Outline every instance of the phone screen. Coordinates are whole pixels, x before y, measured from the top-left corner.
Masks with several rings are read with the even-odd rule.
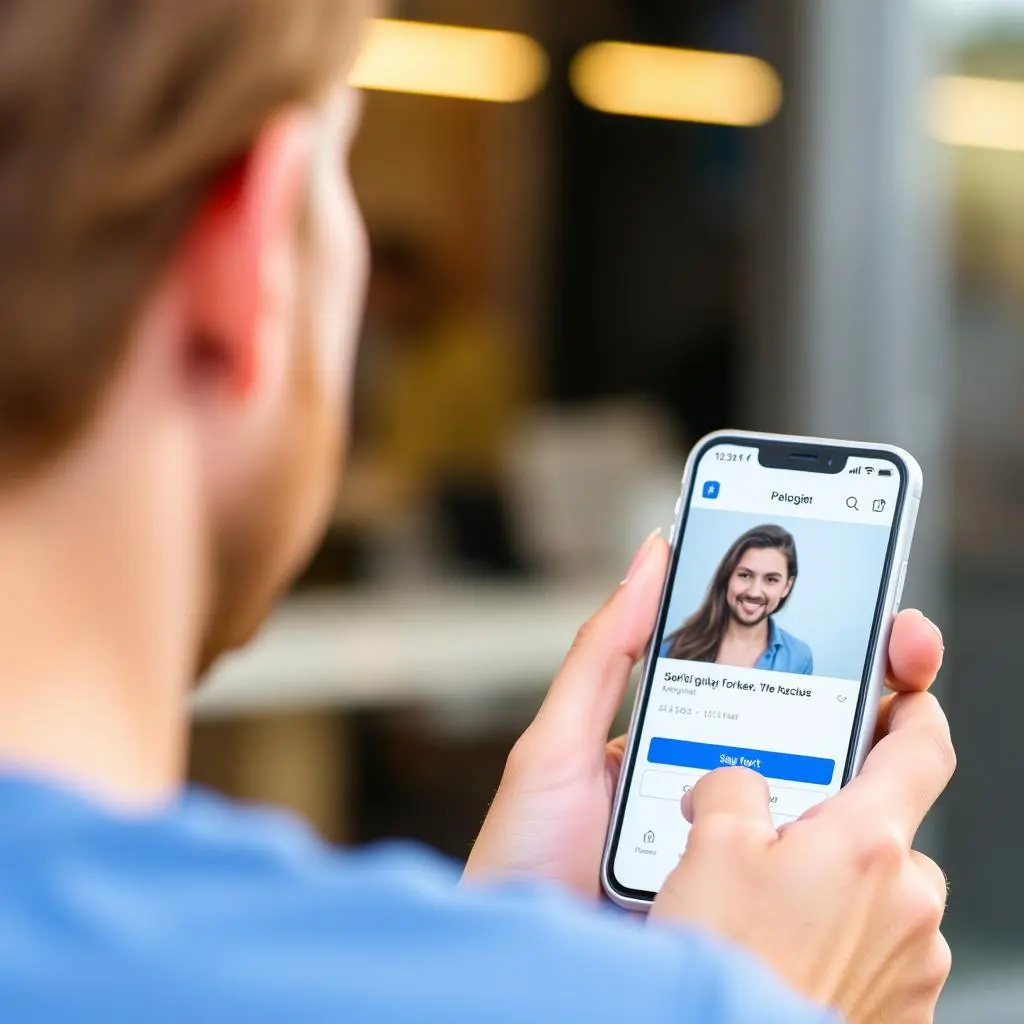
[[[893,568],[897,531],[908,481],[903,461],[883,451],[836,448],[802,456],[765,442],[713,441],[698,457],[678,525],[669,585],[641,694],[633,759],[625,767],[627,777],[610,856],[610,881],[621,895],[644,899],[656,894],[684,851],[688,827],[679,810],[680,797],[706,772],[724,766],[742,766],[763,774],[769,783],[772,815],[777,826],[793,820],[844,785],[853,767],[855,737],[871,675],[890,573],[905,572],[905,562]],[[809,471],[800,459],[815,460],[816,471]]]

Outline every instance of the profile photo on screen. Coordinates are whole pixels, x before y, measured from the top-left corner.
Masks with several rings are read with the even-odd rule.
[[[813,674],[813,655],[810,646],[782,628],[774,618],[785,607],[797,582],[798,556],[794,536],[780,525],[766,524],[749,529],[733,543],[717,567],[702,604],[680,627],[666,637],[660,651],[661,656],[672,659],[807,675]]]

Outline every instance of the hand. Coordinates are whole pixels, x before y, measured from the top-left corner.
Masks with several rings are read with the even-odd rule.
[[[947,897],[946,878],[934,862],[910,849],[918,826],[953,774],[955,758],[945,717],[931,694],[913,693],[889,699],[878,722],[881,738],[858,777],[842,791],[779,832],[772,825],[765,779],[743,769],[718,770],[702,778],[683,805],[692,826],[686,851],[654,903],[652,920],[700,924],[735,941],[774,966],[784,979],[812,1000],[838,1009],[851,1024],[923,1024],[930,1021],[950,968],[950,950],[939,930]]]
[[[582,627],[537,716],[513,748],[499,788],[464,871],[467,880],[526,877],[553,880],[586,896],[600,895],[599,866],[624,748],[623,740],[608,744],[609,731],[623,700],[633,666],[642,657],[653,631],[668,561],[668,547],[656,533],[642,545],[625,580],[600,611]]]
[[[608,735],[627,688],[632,667],[644,653],[654,628],[668,561],[668,547],[657,534],[644,542],[625,581],[597,614],[580,631],[537,716],[512,750],[499,788],[467,864],[465,874],[467,880],[526,877],[554,881],[584,896],[600,896],[600,862],[625,745],[623,737],[608,743]],[[902,691],[926,690],[941,664],[942,646],[940,633],[918,612],[906,612],[897,619],[890,644],[890,687]]]

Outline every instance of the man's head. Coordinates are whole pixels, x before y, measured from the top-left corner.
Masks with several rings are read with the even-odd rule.
[[[769,525],[753,529],[738,540],[726,555],[716,575],[715,586],[719,593],[724,593],[725,602],[734,621],[745,626],[758,625],[785,605],[796,579],[798,569],[796,548],[792,535],[779,526]]]
[[[367,259],[363,229],[347,177],[346,155],[358,117],[357,100],[344,84],[369,0],[208,0],[183,6],[170,0],[13,0],[0,6],[0,509],[46,491],[45,482],[62,477],[68,529],[98,489],[142,496],[131,512],[150,519],[158,506],[167,541],[193,564],[194,630],[203,660],[247,638],[317,538],[332,499],[340,454],[355,334],[361,312]]]

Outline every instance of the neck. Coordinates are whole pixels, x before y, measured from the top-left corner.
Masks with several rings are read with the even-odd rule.
[[[162,439],[129,443],[146,451],[102,450],[70,455],[40,477],[0,494],[0,766],[45,775],[87,792],[104,802],[127,808],[154,807],[174,797],[184,772],[191,652],[195,647],[195,619],[185,612],[197,604],[187,567],[198,564],[184,541],[191,524],[184,480],[175,478],[174,439],[166,430]],[[124,466],[140,467],[131,477]]]

